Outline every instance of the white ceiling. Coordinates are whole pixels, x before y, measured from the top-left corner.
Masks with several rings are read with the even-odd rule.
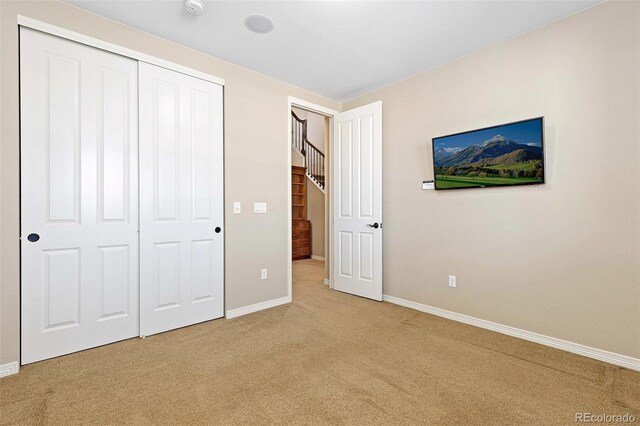
[[[205,11],[200,17],[191,16],[183,10],[183,0],[66,0],[76,6],[167,39],[243,66],[341,102],[348,100],[541,26],[596,4],[602,0],[546,1],[329,1],[231,1],[205,0]],[[245,28],[243,19],[252,14],[262,14],[270,17],[275,23],[274,31],[265,35],[252,33]]]

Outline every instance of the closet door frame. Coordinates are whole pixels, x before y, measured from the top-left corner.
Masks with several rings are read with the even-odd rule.
[[[222,89],[222,100],[223,118],[224,116],[224,90],[225,80],[219,77],[188,67],[181,65],[150,55],[112,43],[41,21],[26,16],[18,15],[17,21],[18,27],[18,31],[22,27],[34,30],[81,44],[86,46],[95,48],[119,55],[140,62],[144,62],[174,71],[219,85]],[[223,242],[222,254],[223,276],[222,290],[223,292],[223,318],[225,311],[224,302],[225,288],[226,284],[224,268],[225,259],[224,246]],[[222,131],[222,178],[221,183],[224,205],[224,128]],[[224,207],[222,209],[222,226],[224,231],[225,226]],[[23,325],[21,318],[20,323],[21,334]],[[138,231],[140,225],[138,211]],[[22,305],[20,308],[20,314],[22,317]],[[22,354],[22,343],[19,350]],[[22,229],[22,219],[20,225]],[[138,255],[138,265],[140,260]],[[20,267],[22,269],[22,259]]]

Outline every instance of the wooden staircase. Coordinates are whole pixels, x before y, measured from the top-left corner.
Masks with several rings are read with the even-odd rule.
[[[305,167],[292,166],[292,234],[292,260],[296,260],[307,259],[311,257],[311,225],[309,220],[307,220],[307,204]]]
[[[304,158],[304,164],[306,176],[311,180],[324,192],[325,188],[325,156],[320,150],[307,139],[307,120],[302,120],[291,110],[292,120],[292,145]]]

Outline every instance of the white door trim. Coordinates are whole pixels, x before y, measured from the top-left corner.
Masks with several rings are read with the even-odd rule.
[[[225,80],[210,74],[177,64],[115,44],[98,39],[25,16],[19,14],[17,18],[18,25],[26,27],[90,46],[94,47],[137,60],[155,65],[218,84],[224,86]]]
[[[288,169],[287,178],[287,217],[288,221],[287,264],[288,294],[289,301],[292,301],[292,214],[291,173],[292,158],[291,157],[292,135],[291,110],[293,106],[298,107],[330,117],[332,121],[339,111],[328,108],[291,96],[288,97],[286,116],[288,132],[286,152],[287,152],[287,165]],[[328,247],[329,253],[329,258],[332,259],[331,249],[331,245],[333,218],[331,210],[329,210],[328,224],[330,229],[329,236],[330,239]],[[325,170],[325,176],[331,176],[333,154],[329,150],[328,170]],[[325,197],[325,201],[331,199],[332,185],[330,181],[329,189],[326,193]],[[329,276],[333,277],[333,266],[331,261]],[[333,141],[333,130],[330,130],[330,145]],[[332,124],[329,129],[333,129]],[[334,280],[330,279],[331,283]]]

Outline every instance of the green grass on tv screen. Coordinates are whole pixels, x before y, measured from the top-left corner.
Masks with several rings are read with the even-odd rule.
[[[471,176],[464,176],[436,175],[436,187],[439,189],[455,188],[492,186],[503,185],[513,185],[535,183],[541,183],[543,178],[529,177],[512,177],[490,176],[483,177]]]

